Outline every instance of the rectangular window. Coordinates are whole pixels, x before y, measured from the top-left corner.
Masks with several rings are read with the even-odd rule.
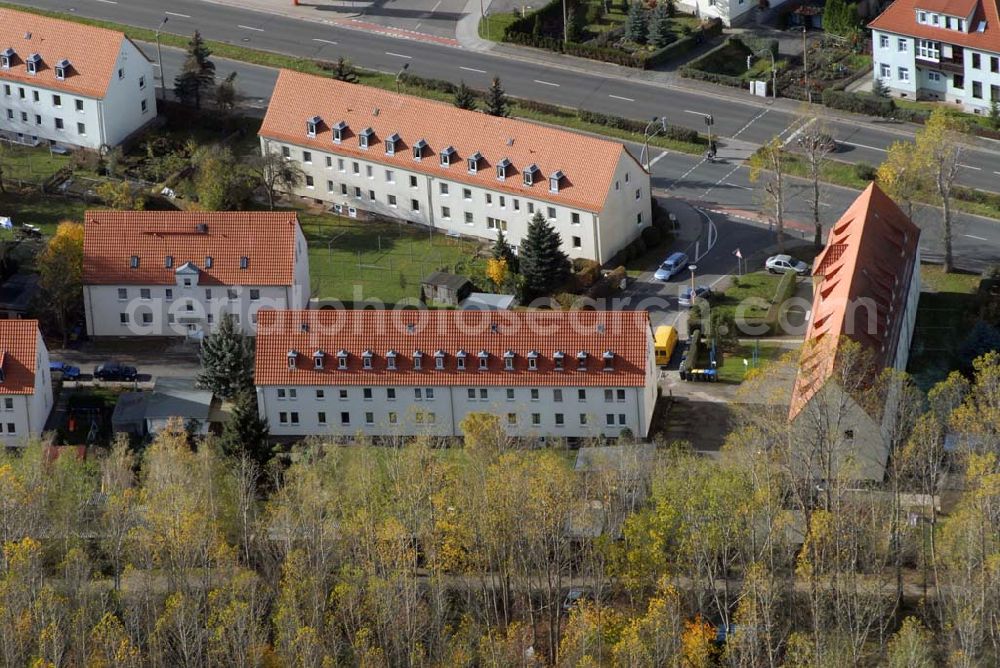
[[[623,389],[619,389],[616,391],[617,401],[621,403],[625,402],[626,398],[626,391]]]
[[[42,119],[41,115],[36,114],[35,117],[35,121],[36,125],[42,125]]]
[[[541,415],[538,413],[532,413],[532,425],[537,426],[541,425]]]
[[[146,99],[142,99],[140,103],[141,112],[146,113],[148,109],[148,104]]]
[[[307,164],[311,164],[312,162],[312,155],[311,151],[304,151],[303,150],[302,155],[303,162]]]
[[[128,325],[129,323],[129,314],[127,313],[120,313],[120,324],[123,325]]]
[[[897,52],[907,52],[907,40],[904,38],[897,38]]]
[[[362,189],[359,187],[355,187],[354,190],[354,194],[355,198],[360,199],[362,198]]]
[[[313,176],[309,175],[305,175],[305,183],[306,187],[311,189],[314,188],[314,180]]]
[[[345,172],[345,163],[344,159],[340,158],[338,158],[337,162],[338,166],[338,170],[341,172]]]
[[[325,425],[327,421],[326,418],[326,412],[322,411],[321,411],[317,413],[317,420],[318,424],[323,425]]]
[[[995,101],[1000,102],[1000,86],[996,85],[990,85],[991,93],[991,101]]]
[[[615,418],[614,414],[606,414],[606,424],[609,426],[614,426],[615,422]]]
[[[55,128],[58,130],[63,130],[64,128],[64,123],[62,118],[55,118],[54,121]]]
[[[515,413],[507,413],[507,424],[510,425],[516,425],[517,423],[517,414]]]
[[[880,64],[879,69],[879,73],[881,78],[891,78],[891,66],[888,64]]]
[[[637,200],[641,199],[641,189],[637,189],[635,192],[635,199]]]
[[[512,203],[513,201],[513,209],[516,211],[520,210],[520,204],[518,199],[517,198],[513,198]]]
[[[388,195],[387,197],[387,201],[389,206],[394,208],[397,207],[397,199],[395,195]]]
[[[56,108],[61,108],[61,95],[53,95],[52,100],[53,106],[58,107]],[[23,87],[20,91],[21,95],[20,95],[23,100],[24,96],[24,90]]]
[[[418,188],[418,184],[417,177],[412,175],[410,176],[409,177],[409,184],[411,188]]]
[[[626,415],[624,414],[618,414],[618,424],[622,426],[626,425]]]
[[[563,401],[563,394],[562,389],[557,388],[553,390],[553,402],[559,403]]]
[[[506,399],[509,401],[513,401],[515,398],[515,390],[512,388],[506,388]]]
[[[476,392],[475,388],[468,388],[467,390],[467,394],[468,400],[472,401],[476,400]]]
[[[485,197],[485,201],[487,205],[492,205],[492,194],[486,192]]]
[[[539,396],[539,389],[537,388],[531,388],[530,391],[530,397],[532,401],[538,401],[540,397]]]
[[[423,397],[423,393],[422,388],[414,388],[414,400],[417,401],[422,401]]]
[[[13,410],[14,406],[13,398],[9,397],[8,397],[4,399],[4,404],[5,410],[9,410],[7,411]]]
[[[490,217],[487,217],[487,228],[490,230],[498,230],[507,231],[507,221]]]
[[[396,398],[396,389],[392,387],[388,387],[390,388],[386,388],[386,397],[388,401],[394,401]]]
[[[117,290],[118,300],[122,301],[128,299],[128,293],[127,288],[118,288]]]
[[[880,35],[880,48],[888,48],[889,46],[889,37],[886,35]]]
[[[75,107],[76,111],[81,112],[84,110],[84,105],[83,100],[77,99],[75,101]],[[37,92],[36,95],[36,100],[34,101],[37,101]]]
[[[373,202],[376,200],[376,195],[374,190],[369,190],[368,193],[369,200]]]
[[[488,388],[480,388],[479,391],[479,400],[484,401],[488,400]]]
[[[325,160],[325,164],[326,168],[332,168],[333,165],[332,160],[332,156],[326,156]]]
[[[335,185],[333,181],[328,179],[327,184],[327,189],[328,193],[333,193],[335,189]]]
[[[417,212],[420,210],[420,206],[419,201],[415,199],[411,199],[411,210]]]
[[[994,56],[990,56],[990,71],[993,73],[1000,73],[1000,57]]]
[[[388,422],[391,424],[396,424],[397,422],[397,416],[396,412],[389,411],[388,416]]]
[[[578,388],[578,401],[583,402],[587,400],[586,392],[586,388]]]
[[[467,201],[471,201],[472,198],[472,194],[471,189],[465,188],[463,190],[463,199]]]
[[[425,388],[425,398],[428,400],[433,400],[434,398],[434,389],[432,388]]]
[[[373,167],[367,164],[366,169],[366,177],[370,179],[373,178]]]
[[[501,195],[499,197],[499,204],[501,208],[505,208],[506,204],[506,201],[505,196]]]
[[[971,65],[973,69],[981,69],[981,55],[978,53],[971,53]]]
[[[282,146],[281,149],[282,156],[285,158],[290,158],[290,148],[287,146]]]
[[[369,401],[373,399],[373,389],[367,387],[363,389],[363,400]]]
[[[982,99],[982,83],[978,81],[972,81],[972,94],[973,98],[978,99]]]
[[[556,217],[556,209],[553,207],[547,207],[547,217],[553,221]]]
[[[464,215],[464,220],[467,225],[473,225],[474,223],[474,218],[472,213],[470,212],[465,212]]]
[[[341,194],[346,196],[348,193],[348,188],[346,184],[341,184]]]
[[[571,236],[573,249],[578,249],[582,247],[582,242],[581,237],[577,236]]]
[[[346,411],[341,411],[341,425],[350,425],[350,413]]]
[[[372,412],[365,412],[365,424],[370,426],[374,424],[374,413]]]
[[[580,223],[580,214],[577,212],[572,212],[571,215],[571,223],[575,225],[579,225]]]
[[[579,416],[579,421],[580,425],[587,425],[588,421],[586,413],[580,413]]]
[[[145,300],[149,300],[151,297],[151,290],[148,288],[140,288],[140,299]]]
[[[449,196],[449,184],[443,182],[439,184],[439,191],[442,196]]]
[[[952,81],[952,86],[957,89],[964,89],[964,75],[958,74],[954,74]]]
[[[16,427],[15,423],[9,422],[7,424],[7,432],[11,434],[17,433],[16,432]]]
[[[898,69],[898,77],[900,81],[909,81],[909,72],[908,68],[900,67]]]
[[[286,412],[279,412],[279,423],[285,426],[288,422],[288,413]]]
[[[451,217],[450,212],[450,208],[445,206],[441,206],[441,217],[445,219],[450,219]]]
[[[315,398],[319,400],[324,399],[325,397],[325,390],[323,389],[316,389],[315,392]]]
[[[940,53],[940,47],[939,43],[931,40],[919,40],[917,43],[917,52],[919,57],[930,60],[938,60]]]
[[[290,413],[290,420],[292,425],[298,425],[299,423],[299,413],[294,411]]]
[[[394,171],[392,170],[385,170],[385,181],[389,183],[393,183],[395,182],[394,177]]]
[[[560,413],[554,414],[555,421],[555,425],[558,427],[564,426],[564,414]]]

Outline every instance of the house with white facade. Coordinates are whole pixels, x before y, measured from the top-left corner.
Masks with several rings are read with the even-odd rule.
[[[472,412],[498,415],[510,436],[564,438],[617,437],[627,430],[637,437],[647,437],[657,397],[657,376],[648,312],[593,311],[541,312],[437,310],[310,310],[261,312],[257,339],[255,381],[259,409],[273,436],[289,437],[366,435],[376,437],[427,435],[446,437],[462,436],[461,421]]]
[[[90,336],[200,336],[210,334],[226,313],[231,315],[247,334],[255,334],[258,310],[307,308],[310,295],[308,248],[295,212],[97,211],[85,212],[83,286],[87,331]]]
[[[719,18],[725,27],[739,27],[756,21],[757,11],[761,7],[760,0],[680,0],[676,5],[678,10],[693,14],[704,20]],[[766,8],[774,8],[784,4],[786,0],[771,0],[766,4]]]
[[[832,473],[841,479],[882,482],[892,445],[896,384],[891,382],[874,393],[870,392],[884,369],[905,371],[914,330],[920,290],[920,229],[873,182],[831,228],[826,246],[816,258],[813,266],[814,300],[791,399],[789,416],[794,468],[800,476],[823,479]]]
[[[20,319],[16,320],[0,320],[0,443],[7,447],[23,445],[28,437],[41,434],[53,405],[53,396],[48,352],[38,327],[37,320]]]
[[[120,32],[8,9],[0,10],[0,137],[23,145],[54,144],[93,149],[117,146],[156,118],[155,82],[151,62],[130,39]]]
[[[263,152],[278,152],[301,165],[306,178],[295,194],[327,203],[344,216],[378,216],[403,219],[448,234],[494,239],[499,229],[516,248],[526,234],[529,221],[536,212],[545,215],[561,235],[564,251],[570,256],[606,262],[651,224],[650,178],[644,168],[621,143],[520,120],[495,117],[476,111],[461,110],[449,104],[285,70],[281,71],[259,134]]]
[[[896,0],[871,23],[874,70],[873,76],[884,83],[893,95],[917,100],[939,100],[956,104],[966,111],[982,114],[988,113],[991,101],[1000,101],[1000,7],[997,0]]]

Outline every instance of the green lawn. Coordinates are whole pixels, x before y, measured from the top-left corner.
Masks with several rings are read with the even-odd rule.
[[[921,275],[922,290],[927,292],[952,293],[965,295],[977,293],[981,278],[978,274],[956,273],[944,273],[940,265],[922,264],[920,269]]]
[[[507,13],[501,13],[491,14],[487,17],[480,19],[479,28],[479,34],[482,38],[493,41],[498,42],[502,41],[507,27],[520,18],[518,12],[511,12]]]
[[[758,368],[783,356],[789,349],[773,344],[761,343],[757,346],[758,358],[755,366],[753,359],[753,352],[754,346],[741,344],[731,352],[724,352],[721,356],[721,363],[717,368],[719,382],[737,384],[743,382],[749,369]],[[749,365],[744,365],[744,359],[748,361]]]
[[[758,306],[749,306],[742,315],[748,318],[762,318],[766,316],[770,302],[774,297],[781,276],[770,274],[766,272],[756,272],[733,278],[733,284],[723,292],[715,294],[711,301],[713,311],[729,311],[735,313],[737,306],[748,299],[753,298],[764,301]]]
[[[67,220],[82,222],[84,209],[88,208],[83,202],[75,199],[42,195],[23,196],[8,192],[0,194],[0,215],[10,217],[16,226],[26,223],[39,226],[46,236],[51,235],[60,221]]]
[[[300,213],[299,217],[309,245],[311,277],[320,298],[353,301],[357,298],[377,299],[391,305],[404,298],[418,299],[421,279],[435,270],[453,271],[457,263],[471,261],[479,247],[479,243],[447,236],[399,223],[360,221],[337,216]]]
[[[0,145],[0,161],[3,167],[3,178],[7,183],[20,181],[35,184],[42,183],[70,162],[70,156],[51,153],[47,147],[31,147],[7,143]]]

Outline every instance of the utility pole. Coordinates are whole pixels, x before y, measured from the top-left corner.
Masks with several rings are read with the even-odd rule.
[[[170,18],[165,14],[155,33],[159,74],[161,92],[160,93],[160,98],[165,100],[165,82],[163,69],[162,58],[160,43],[160,32],[169,19]]]
[[[566,0],[562,0],[563,25],[564,39],[564,44],[568,43],[568,33],[567,10],[567,5]]]
[[[808,85],[807,45],[806,38],[807,29],[805,25],[802,26],[803,48],[803,83],[807,97],[807,101],[811,104],[811,92]]]

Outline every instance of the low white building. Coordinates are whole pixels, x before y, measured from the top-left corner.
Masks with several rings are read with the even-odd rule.
[[[231,314],[247,334],[254,334],[259,309],[306,309],[310,295],[308,249],[295,212],[200,212],[104,211],[93,210],[85,213],[83,292],[87,329],[90,336],[199,336],[210,333],[226,314]]]
[[[48,352],[35,320],[0,320],[0,441],[6,446],[23,445],[28,437],[41,434],[53,405],[53,396]]]
[[[760,7],[759,0],[680,0],[676,5],[678,10],[694,14],[704,20],[719,18],[725,27],[739,27],[756,21],[757,11]],[[787,0],[771,0],[767,3],[766,8],[773,8],[783,4]]]
[[[262,152],[278,152],[301,165],[306,178],[295,194],[330,204],[344,216],[380,215],[426,225],[443,233],[494,239],[499,229],[516,248],[526,234],[529,221],[537,211],[547,217],[560,234],[566,255],[606,262],[651,224],[650,180],[647,172],[621,143],[539,124],[458,109],[453,105],[285,70],[280,73],[260,134]]]
[[[946,101],[960,105],[964,110],[981,114],[987,114],[992,100],[1000,102],[1000,11],[996,0],[897,0],[868,25],[872,29],[873,77],[882,81],[893,95],[910,99]]]
[[[155,83],[152,64],[135,44],[120,32],[8,9],[0,9],[0,136],[14,142],[31,145],[47,143],[96,149],[117,146],[156,118]]]
[[[510,436],[564,438],[617,437],[626,429],[642,439],[648,435],[657,396],[657,377],[648,312],[589,311],[545,312],[413,310],[270,311],[260,314],[257,342],[255,381],[260,412],[274,436],[292,437],[322,435],[410,436],[415,435],[462,436],[461,421],[471,413],[489,413],[500,417]]]

